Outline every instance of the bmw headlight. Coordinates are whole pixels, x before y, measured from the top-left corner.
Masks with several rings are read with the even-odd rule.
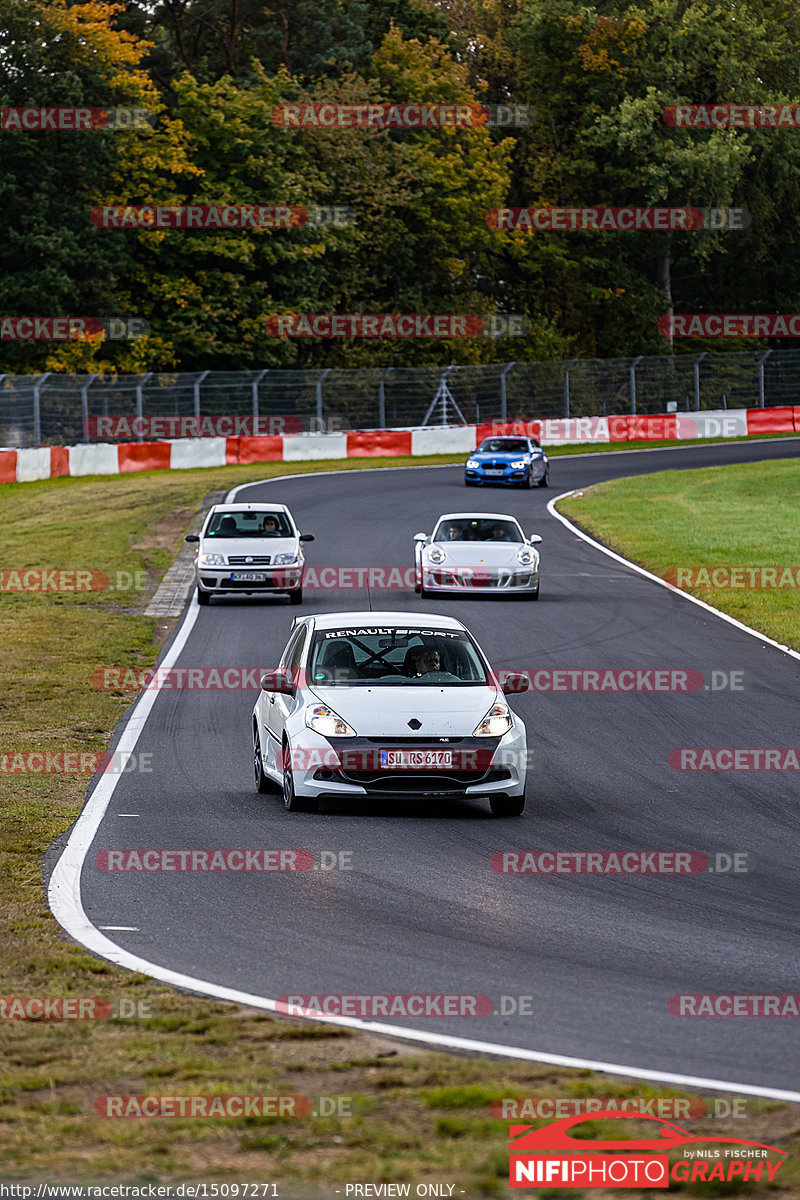
[[[210,567],[225,566],[225,559],[223,555],[215,553],[209,553],[199,555],[199,562],[201,566]]]
[[[273,561],[273,565],[288,565],[296,563],[298,560],[297,555],[292,553],[282,553],[275,556]]]
[[[469,459],[466,464],[467,469],[474,470],[479,468],[480,464],[479,460],[475,459]]]
[[[528,566],[532,564],[535,560],[535,555],[529,548],[521,548],[517,555],[517,560],[521,565]]]
[[[525,468],[527,464],[526,460],[522,460],[512,461],[510,464],[511,468],[517,470]]]
[[[440,564],[444,562],[446,556],[444,552],[440,547],[434,545],[427,548],[427,557],[430,562],[436,564]]]
[[[512,719],[508,707],[504,704],[498,703],[493,706],[475,729],[473,736],[501,737],[512,728]]]
[[[355,730],[327,705],[319,704],[306,708],[305,723],[307,727],[327,737],[352,737],[356,736]]]

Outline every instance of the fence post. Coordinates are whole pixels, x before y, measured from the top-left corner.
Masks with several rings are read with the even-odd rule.
[[[152,372],[148,372],[137,382],[136,389],[136,411],[137,419],[140,423],[143,418],[143,400],[142,391],[143,387],[151,377]],[[144,439],[144,435],[141,429],[141,424],[139,424],[139,432],[136,439],[141,443]]]
[[[39,449],[41,441],[40,391],[42,386],[51,373],[49,372],[38,377],[34,384],[33,397],[33,428],[34,446]]]
[[[385,394],[385,381],[388,376],[395,368],[390,366],[383,371],[379,380],[378,397],[378,428],[382,429],[386,429]]]
[[[210,370],[206,370],[201,373],[199,378],[195,381],[193,386],[194,392],[194,415],[199,427],[200,415],[200,386],[210,372]]]
[[[629,371],[630,389],[631,415],[636,415],[636,379],[635,375],[636,367],[643,357],[643,355],[638,355],[634,360],[630,366]]]
[[[316,385],[316,418],[318,427],[317,432],[323,433],[323,402],[322,385],[324,380],[333,368],[326,368],[321,374],[317,380]]]
[[[759,407],[764,409],[765,405],[764,372],[764,364],[767,358],[773,353],[772,349],[768,349],[761,357],[758,362],[759,376]]]
[[[569,420],[570,414],[570,394],[569,371],[572,366],[579,361],[579,358],[572,358],[566,365],[564,377],[564,418]]]
[[[257,435],[258,431],[259,409],[259,396],[258,389],[261,380],[268,371],[268,369],[262,369],[251,383],[252,414],[253,420],[253,434]]]
[[[83,436],[90,441],[90,436],[88,430],[89,415],[88,398],[88,393],[94,381],[98,378],[98,374],[92,374],[86,383],[82,386],[81,393],[82,412]]]
[[[693,365],[694,379],[694,403],[695,411],[700,411],[700,364],[706,356],[708,352],[702,352],[695,360]]]
[[[500,398],[501,406],[500,415],[501,423],[507,423],[507,401],[506,378],[507,374],[516,363],[516,361],[513,361],[506,365],[501,373],[500,388]]]

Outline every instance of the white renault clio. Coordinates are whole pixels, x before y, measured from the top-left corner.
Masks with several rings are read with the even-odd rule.
[[[499,683],[477,642],[459,620],[441,615],[362,611],[324,614],[296,619],[278,668],[264,674],[252,718],[255,782],[258,792],[282,791],[285,809],[316,809],[321,798],[487,798],[495,816],[518,816],[524,810],[527,752],[525,725],[508,704]],[[513,675],[503,685],[508,692],[520,690]]]
[[[216,504],[209,511],[201,535],[188,534],[184,541],[199,544],[195,564],[198,604],[207,606],[214,595],[253,593],[287,593],[292,604],[302,603],[304,559],[301,543],[315,540],[312,534],[300,534],[288,508],[281,504],[258,503]]]

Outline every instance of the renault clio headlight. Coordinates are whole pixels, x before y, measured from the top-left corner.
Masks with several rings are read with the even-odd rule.
[[[473,732],[473,736],[501,737],[512,728],[513,722],[507,705],[497,702],[489,711]]]
[[[216,553],[209,553],[199,555],[199,562],[201,566],[210,567],[225,566],[225,559],[223,555]]]
[[[307,727],[327,737],[356,737],[356,731],[334,711],[325,704],[317,704],[306,708],[305,723]]]

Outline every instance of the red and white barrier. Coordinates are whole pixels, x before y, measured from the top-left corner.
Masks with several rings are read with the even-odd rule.
[[[468,454],[488,435],[507,434],[538,437],[544,446],[594,443],[599,444],[634,441],[689,440],[800,431],[800,407],[781,407],[634,416],[582,417],[471,425],[268,436],[199,438],[115,444],[104,443],[34,449],[0,450],[0,483],[27,482],[61,476],[111,475],[146,470],[188,469],[263,462],[292,462],[351,458]]]

